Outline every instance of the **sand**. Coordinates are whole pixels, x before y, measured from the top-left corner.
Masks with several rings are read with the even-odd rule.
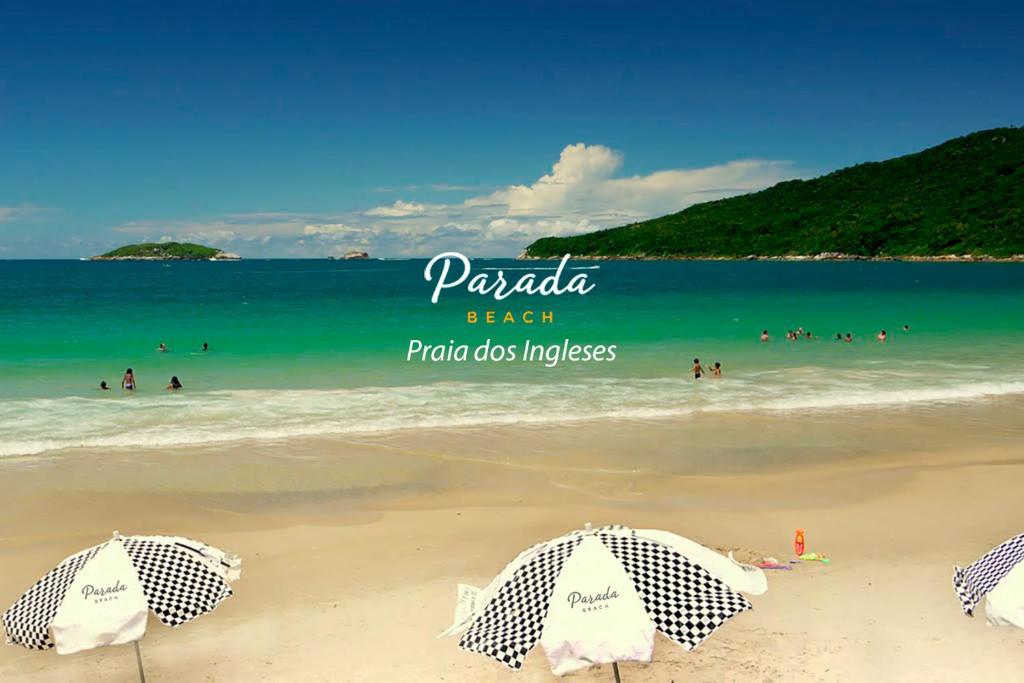
[[[1005,403],[893,415],[865,414],[836,426],[834,417],[742,416],[736,422],[764,435],[775,457],[725,458],[701,430],[722,434],[728,423],[612,423],[548,429],[406,433],[355,440],[310,440],[260,446],[109,453],[72,452],[0,462],[0,484],[5,512],[0,518],[0,605],[7,606],[65,555],[104,540],[111,532],[184,534],[238,553],[245,559],[235,595],[212,614],[173,631],[152,620],[142,648],[150,681],[551,681],[541,650],[533,651],[519,674],[457,648],[457,639],[434,637],[451,622],[456,582],[484,585],[522,548],[590,522],[664,528],[747,559],[790,556],[793,529],[806,527],[809,549],[831,555],[831,565],[806,563],[769,574],[769,591],[691,654],[660,637],[652,664],[622,664],[623,681],[946,681],[1012,679],[1024,677],[1024,633],[963,616],[950,585],[952,565],[968,563],[1024,526],[1024,453],[1019,448],[1024,405]],[[68,656],[0,647],[0,681],[136,681],[134,653],[127,645]],[[797,454],[819,440],[832,442],[818,457],[778,458],[780,445]],[[568,681],[611,681],[609,666],[567,676]],[[886,449],[912,426],[919,449]],[[744,439],[729,431],[730,448]]]

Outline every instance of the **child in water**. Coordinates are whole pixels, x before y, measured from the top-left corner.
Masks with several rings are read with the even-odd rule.
[[[704,370],[700,363],[699,358],[693,358],[693,364],[692,371],[694,375],[694,380],[699,380],[704,372]]]
[[[717,377],[722,377],[721,362],[715,362],[713,367],[711,371],[712,376]]]
[[[107,391],[109,390],[109,386],[108,386],[106,381],[105,380],[100,382],[100,390]]]

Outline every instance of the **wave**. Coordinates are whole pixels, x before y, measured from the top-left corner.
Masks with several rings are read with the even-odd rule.
[[[696,383],[687,378],[621,379],[591,379],[545,384],[450,382],[411,386],[323,390],[227,390],[173,394],[0,400],[0,457],[33,455],[61,449],[88,448],[157,448],[219,444],[248,440],[272,441],[296,437],[369,434],[402,430],[572,423],[599,420],[653,420],[683,417],[703,413],[763,411],[826,411],[847,408],[871,408],[968,401],[1024,393],[1024,376],[977,383],[958,377],[932,377],[929,385],[919,375],[903,372],[796,372],[791,369],[717,381],[709,380]]]
[[[543,267],[536,266],[532,267],[483,267],[479,270],[490,271],[554,271],[559,269],[556,267]],[[590,265],[586,266],[567,266],[566,270],[593,270],[600,269],[600,265]]]

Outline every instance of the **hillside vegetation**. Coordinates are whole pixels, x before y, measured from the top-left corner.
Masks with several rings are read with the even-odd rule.
[[[162,243],[145,243],[126,245],[94,258],[100,260],[136,259],[153,260],[203,260],[213,258],[230,258],[234,255],[228,255],[218,249],[192,243],[166,242]]]
[[[557,257],[567,253],[579,256],[637,258],[740,258],[748,256],[793,256],[837,253],[867,257],[982,255],[1004,258],[1024,253],[1024,128],[1000,128],[973,133],[919,152],[885,161],[859,164],[810,180],[787,181],[758,192],[692,206],[678,213],[629,225],[578,236],[541,238],[526,249],[526,257]]]

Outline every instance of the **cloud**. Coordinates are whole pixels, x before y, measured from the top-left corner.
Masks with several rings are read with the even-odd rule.
[[[53,209],[26,204],[18,206],[0,206],[0,223],[20,221],[39,218],[48,213],[56,211]]]
[[[325,224],[311,224],[304,226],[303,231],[303,235],[337,235],[352,234],[361,230],[343,223],[327,223]]]
[[[396,200],[392,205],[377,207],[365,211],[365,215],[369,216],[392,217],[405,217],[424,214],[427,210],[427,205],[419,203]]]
[[[607,146],[578,143],[566,146],[548,172],[528,184],[515,184],[472,196],[460,202],[441,204],[398,198],[391,204],[339,213],[260,212],[231,214],[204,220],[174,221],[135,221],[116,227],[115,231],[151,239],[162,238],[202,242],[250,256],[332,256],[357,247],[377,256],[400,257],[430,256],[442,250],[458,250],[473,256],[514,256],[533,240],[549,235],[568,235],[608,228],[682,210],[689,205],[761,189],[797,176],[791,162],[753,159],[739,160],[701,168],[662,170],[643,175],[622,176],[623,155]],[[433,191],[466,191],[471,186],[434,185]]]

